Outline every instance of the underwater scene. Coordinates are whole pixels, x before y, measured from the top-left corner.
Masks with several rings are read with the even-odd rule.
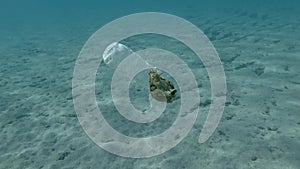
[[[294,0],[210,0],[172,0],[157,1],[143,0],[106,0],[102,1],[64,0],[0,0],[0,169],[253,169],[300,169],[300,1]]]

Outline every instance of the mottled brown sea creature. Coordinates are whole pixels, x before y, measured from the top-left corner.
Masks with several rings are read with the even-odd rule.
[[[160,76],[162,74],[158,74],[157,72],[157,68],[155,67],[148,70],[149,77],[149,81],[150,93],[153,98],[159,101],[164,102],[171,102],[172,100],[172,98],[174,98],[176,93],[176,89],[175,89],[173,84],[168,80],[165,79]]]

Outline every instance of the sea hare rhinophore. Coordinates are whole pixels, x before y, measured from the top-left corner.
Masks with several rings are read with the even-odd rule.
[[[150,93],[153,98],[159,101],[164,102],[171,102],[174,97],[175,97],[176,91],[173,84],[170,81],[163,78],[157,72],[157,68],[155,67],[148,70],[149,77],[149,81]]]

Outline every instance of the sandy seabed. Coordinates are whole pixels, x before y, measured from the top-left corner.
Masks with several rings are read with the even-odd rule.
[[[91,25],[86,24],[95,22],[95,20],[87,20],[82,24],[74,21],[70,23],[61,22],[41,26],[33,24],[19,24],[13,29],[4,29],[0,31],[1,36],[0,43],[0,129],[0,168],[79,168],[86,169],[90,168],[167,169],[196,169],[200,168],[211,169],[219,168],[230,169],[268,168],[277,169],[297,169],[300,165],[300,111],[299,93],[300,89],[300,18],[295,9],[261,10],[254,11],[243,9],[220,9],[213,11],[198,11],[194,6],[186,6],[180,16],[188,20],[203,30],[218,51],[226,73],[228,91],[225,110],[221,121],[213,136],[203,144],[198,144],[197,140],[207,113],[210,103],[210,85],[204,67],[189,58],[189,51],[178,47],[174,48],[194,71],[198,78],[201,96],[201,113],[191,131],[185,139],[174,148],[163,154],[151,158],[141,159],[135,159],[123,158],[112,154],[100,148],[89,139],[81,127],[75,114],[72,98],[72,78],[74,65],[79,52],[84,43],[90,35],[100,27],[102,23]],[[153,123],[147,126],[136,126],[130,123],[122,122],[122,117],[115,112],[105,87],[101,88],[103,80],[110,77],[97,76],[96,93],[99,104],[107,110],[105,116],[113,127],[126,134],[133,136],[142,136],[146,134],[157,134],[170,126],[176,117],[175,109],[179,98],[169,105],[169,114],[163,114],[158,123]],[[146,88],[140,85],[141,89],[133,92],[133,101],[138,107],[145,104],[143,99],[137,99]],[[147,40],[136,39],[131,41],[132,45],[147,44]],[[134,89],[138,88],[139,84],[134,84]]]

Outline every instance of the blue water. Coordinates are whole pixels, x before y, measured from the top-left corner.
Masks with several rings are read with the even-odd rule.
[[[266,0],[198,1],[133,1],[61,1],[40,0],[18,1],[1,0],[0,5],[0,101],[0,169],[35,168],[69,168],[92,169],[97,168],[136,169],[247,169],[251,168],[262,169],[298,169],[300,165],[300,95],[300,2],[295,0]],[[150,47],[159,47],[172,51],[183,59],[194,73],[200,92],[201,100],[200,107],[201,111],[188,135],[175,147],[159,155],[147,158],[133,158],[123,157],[109,152],[96,145],[87,135],[80,124],[74,106],[72,92],[72,79],[77,57],[85,43],[93,33],[106,24],[118,18],[131,14],[142,12],[162,12],[178,16],[197,26],[209,39],[218,53],[225,72],[227,87],[225,110],[217,129],[205,143],[199,144],[198,138],[205,121],[211,101],[210,82],[204,66],[194,53],[181,43],[165,37],[149,35],[128,38],[121,42],[136,51]],[[106,121],[116,130],[130,137],[143,137],[157,135],[170,127],[177,117],[181,95],[177,94],[172,103],[168,103],[165,111],[158,120],[147,124],[138,124],[126,119],[118,113],[111,100],[110,85],[112,73],[107,65],[101,64],[96,77],[95,90],[96,99]],[[149,108],[148,95],[149,95],[147,70],[139,75],[129,88],[132,104],[139,110],[143,111]],[[162,76],[174,83],[176,88],[180,91],[175,79],[166,71]]]

